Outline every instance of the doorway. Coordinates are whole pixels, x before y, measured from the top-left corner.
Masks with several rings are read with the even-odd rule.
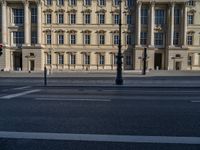
[[[183,64],[179,61],[175,62],[175,69],[177,70],[181,70],[181,64]]]
[[[34,71],[35,65],[35,61],[34,60],[30,60],[30,71]]]
[[[160,53],[155,53],[154,64],[154,68],[155,70],[159,70],[162,69],[162,54]]]
[[[16,71],[21,71],[22,69],[22,53],[18,52],[14,52],[13,55],[13,69]]]

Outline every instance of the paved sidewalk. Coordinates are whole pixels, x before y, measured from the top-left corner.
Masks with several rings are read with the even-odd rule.
[[[164,70],[154,71],[147,71],[146,75],[142,75],[142,73],[141,71],[133,70],[127,70],[122,72],[123,77],[153,77],[174,76],[200,76],[200,71],[168,71]],[[116,77],[116,71],[68,71],[66,72],[48,72],[48,77]],[[16,71],[12,72],[0,72],[0,77],[38,77],[42,77],[44,76],[44,72],[21,72],[23,71],[19,72]]]
[[[152,71],[147,73],[147,75],[141,75],[141,72],[131,71],[127,71],[123,73],[124,85],[120,86],[115,85],[116,72],[59,72],[48,75],[47,82],[48,86],[99,86],[132,87],[196,87],[200,87],[200,72],[198,71]],[[5,86],[9,85],[18,86],[43,86],[44,84],[43,72],[35,72],[31,73],[23,72],[0,72],[0,86]]]

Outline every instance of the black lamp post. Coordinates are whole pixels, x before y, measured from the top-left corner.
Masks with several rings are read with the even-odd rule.
[[[117,74],[116,79],[115,81],[116,85],[123,85],[122,72],[122,58],[121,47],[122,49],[121,42],[121,25],[122,27],[121,18],[121,12],[122,12],[121,8],[122,10],[121,6],[122,0],[119,0],[119,8],[120,8],[119,12],[120,10],[119,15],[119,39],[118,48],[117,63]]]

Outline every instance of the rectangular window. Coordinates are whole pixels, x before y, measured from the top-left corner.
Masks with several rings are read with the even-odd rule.
[[[140,41],[141,45],[146,45],[147,43],[147,32],[141,32],[141,40]]]
[[[98,5],[101,6],[105,6],[106,4],[106,0],[98,0]]]
[[[165,11],[162,9],[156,9],[155,12],[155,24],[158,25],[164,25],[165,23]]]
[[[58,57],[58,64],[64,64],[64,55],[63,54],[59,54]]]
[[[113,4],[114,6],[118,6],[119,5],[119,1],[121,0],[113,0]]]
[[[180,9],[176,8],[174,11],[174,20],[176,25],[180,24]]]
[[[51,24],[51,17],[52,19],[51,14],[46,14],[46,22],[47,24]]]
[[[69,4],[72,6],[76,6],[77,4],[76,0],[68,0],[71,2]]]
[[[84,0],[84,5],[86,6],[90,6],[91,4],[91,0]]]
[[[193,24],[193,15],[188,15],[188,24]]]
[[[173,43],[174,45],[178,45],[179,43],[179,32],[174,32],[174,36]]]
[[[187,38],[187,44],[189,45],[193,45],[193,36],[192,35],[188,35]]]
[[[99,14],[99,24],[105,24],[105,14]]]
[[[63,24],[64,22],[64,14],[58,14],[58,22],[59,24]]]
[[[91,21],[91,15],[89,14],[85,14],[85,18],[84,21],[85,19],[85,24],[90,24],[91,23],[90,19]]]
[[[70,24],[76,24],[76,14],[70,14]]]
[[[128,45],[132,45],[132,35],[130,34],[129,33],[126,37],[126,44]]]
[[[88,34],[85,34],[84,37],[84,44],[89,45],[90,43],[90,37],[92,37]]]
[[[133,24],[133,16],[131,15],[127,15],[127,24],[129,25]]]
[[[84,64],[89,65],[90,63],[90,55],[86,54],[84,56]]]
[[[75,45],[76,43],[76,35],[75,34],[71,34],[70,37],[70,44]]]
[[[37,44],[37,31],[32,31],[31,34],[31,43],[33,44]]]
[[[52,0],[46,0],[46,4],[48,5],[52,5]]]
[[[132,61],[131,56],[127,55],[129,56],[126,56],[126,65],[131,65],[132,64],[131,61],[131,59]]]
[[[58,5],[64,5],[64,0],[58,0]]]
[[[14,24],[18,25],[22,25],[24,22],[24,9],[13,9],[13,20]]]
[[[13,32],[13,44],[20,45],[24,43],[24,32]]]
[[[148,9],[146,8],[142,8],[141,11],[141,24],[143,25],[147,25],[148,23]]]
[[[119,43],[119,35],[114,35],[114,45],[118,45]]]
[[[100,65],[104,65],[105,63],[105,55],[101,55],[100,53],[99,58],[99,63]]]
[[[105,43],[105,35],[104,34],[100,34],[99,37],[99,43],[100,45],[104,45]]]
[[[115,25],[119,24],[119,14],[114,14],[114,23]]]
[[[51,44],[51,34],[47,34],[46,37],[46,44]]]
[[[127,0],[127,3],[126,3],[128,7],[132,7],[133,6],[133,2],[135,1],[132,0]]]
[[[48,62],[46,62],[49,66],[51,63],[51,54],[47,54],[47,58],[46,61]]]
[[[59,42],[58,40],[59,44],[64,44],[64,36],[65,35],[61,34],[58,36],[59,40]]]
[[[164,37],[163,33],[155,33],[155,45],[158,46],[163,46],[164,44]]]
[[[37,22],[37,8],[31,8],[31,23],[36,24]]]
[[[75,65],[76,63],[76,55],[75,54],[71,54],[70,57],[70,64]]]

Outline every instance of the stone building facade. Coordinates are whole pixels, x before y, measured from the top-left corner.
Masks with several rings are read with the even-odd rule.
[[[39,71],[43,70],[45,66],[49,69],[57,71],[74,70],[116,70],[116,57],[118,49],[119,33],[119,0],[1,0],[0,5],[0,42],[3,46],[3,54],[0,58],[0,69],[6,71],[29,71]],[[147,67],[152,70],[156,69],[171,70],[200,70],[200,1],[196,0],[122,0],[122,36],[123,70],[141,70],[143,65],[142,60],[144,47],[147,47],[148,54]]]

